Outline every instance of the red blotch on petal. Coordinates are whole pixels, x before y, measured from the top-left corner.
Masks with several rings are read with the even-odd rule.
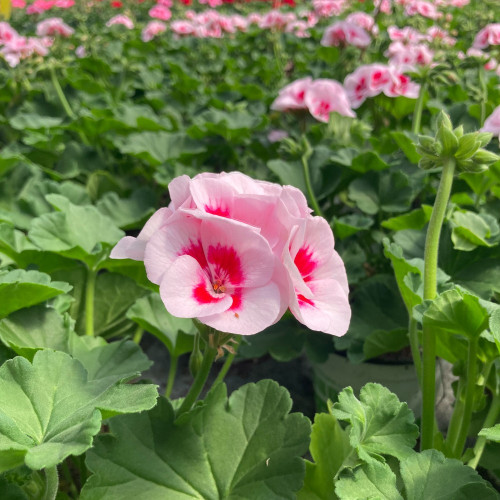
[[[216,302],[220,299],[214,297],[207,291],[205,283],[201,282],[194,288],[193,293],[193,297],[198,303],[203,304],[207,304]]]
[[[242,303],[241,292],[240,290],[236,290],[232,296],[233,301],[231,306],[229,310],[233,311],[241,309]]]
[[[314,302],[312,300],[305,297],[301,294],[297,294],[297,298],[299,303],[299,305],[307,304],[313,306],[314,306]]]
[[[229,208],[220,206],[212,207],[205,205],[205,211],[210,214],[217,215],[222,217],[229,218],[230,214],[228,209]]]
[[[234,248],[218,244],[217,246],[211,246],[208,248],[207,257],[208,261],[213,267],[214,278],[219,280],[224,284],[230,283],[235,286],[241,285],[244,280],[243,272],[241,266],[240,258]]]
[[[302,277],[306,281],[309,276],[316,268],[318,264],[313,258],[313,252],[307,247],[302,247],[297,253],[295,257],[294,262]]]
[[[195,243],[191,242],[190,246],[182,248],[178,255],[188,255],[194,258],[199,264],[202,269],[207,269],[208,266],[204,251],[202,246],[201,241]]]

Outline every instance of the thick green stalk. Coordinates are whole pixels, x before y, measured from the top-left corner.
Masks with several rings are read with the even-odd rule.
[[[90,336],[94,336],[94,303],[95,285],[97,272],[88,268],[87,273],[85,295],[85,316],[86,334]]]
[[[218,375],[213,384],[214,386],[222,382],[230,368],[235,357],[237,353],[237,350],[239,346],[241,341],[241,337],[235,337],[236,342],[233,347],[235,353],[229,353]]]
[[[437,277],[439,242],[441,231],[452,186],[455,167],[455,158],[449,158],[444,163],[440,182],[427,232],[425,245],[424,260],[424,300],[433,300],[437,294]],[[435,413],[435,379],[436,357],[436,345],[435,332],[424,324],[423,329],[423,364],[422,387],[423,397],[421,450],[433,448]]]
[[[420,133],[422,112],[423,112],[424,97],[426,92],[427,87],[427,83],[425,80],[421,85],[418,97],[415,106],[412,123],[412,132],[416,135]]]
[[[500,414],[500,394],[497,394],[493,397],[491,405],[482,427],[487,428],[494,426],[496,423]],[[479,436],[474,447],[474,456],[468,463],[469,466],[475,469],[479,463],[486,444],[487,439],[483,436]]]
[[[217,353],[217,349],[208,345],[207,346],[203,358],[201,366],[197,374],[189,391],[177,412],[177,417],[190,410],[196,401],[204,386]]]
[[[416,372],[419,383],[422,389],[422,360],[419,348],[418,329],[418,322],[411,316],[411,312],[410,310],[409,328],[409,338],[411,351]]]
[[[59,483],[59,479],[58,475],[57,466],[52,467],[44,470],[45,474],[46,482],[45,490],[43,495],[42,500],[55,500],[58,491]]]
[[[172,356],[171,354],[167,383],[165,393],[165,397],[168,398],[172,395],[171,394],[173,388],[176,375],[177,371],[178,360],[178,356]]]
[[[308,160],[308,154],[306,151],[301,158],[302,162],[304,179],[306,187],[307,192],[313,209],[315,213],[315,215],[319,216],[323,216],[322,212],[317,201],[313,191],[311,182],[310,178],[310,174]]]
[[[144,332],[143,328],[140,326],[138,326],[134,334],[133,338],[133,342],[139,345],[142,339]]]
[[[68,117],[73,120],[77,118],[73,111],[63,91],[56,74],[54,66],[50,66],[50,72],[51,80],[57,95]]]
[[[454,457],[459,458],[462,453],[468,433],[472,417],[476,384],[477,366],[477,339],[469,341],[468,357],[467,364],[467,374],[465,399],[461,421],[460,430],[456,436],[450,436],[450,443],[452,452]]]

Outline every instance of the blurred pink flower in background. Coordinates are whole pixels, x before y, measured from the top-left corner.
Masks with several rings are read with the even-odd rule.
[[[161,20],[161,21],[165,21],[169,20],[172,16],[172,14],[169,8],[163,5],[159,4],[156,5],[150,9],[148,13],[150,17]]]
[[[288,137],[289,137],[288,131],[276,129],[270,131],[267,136],[269,142],[273,143],[278,142]]]
[[[489,24],[479,31],[476,36],[473,43],[473,47],[477,49],[482,49],[486,48],[491,45],[500,45],[500,23],[496,23],[492,24]]]
[[[418,44],[406,45],[401,42],[397,41],[390,44],[387,51],[384,53],[389,59],[390,64],[397,66],[404,66],[415,67],[416,65],[427,66],[431,64],[435,53],[425,44]]]
[[[373,97],[382,93],[389,97],[404,96],[410,98],[417,98],[420,86],[410,80],[410,78],[402,73],[397,67],[375,63],[373,64],[360,66],[354,72],[347,76],[344,82],[344,87],[350,100],[352,108],[357,109],[368,97]]]
[[[311,115],[319,121],[328,122],[332,112],[336,112],[344,116],[352,117],[356,116],[351,107],[350,102],[342,85],[338,81],[323,79],[318,79],[309,85],[306,91],[304,101]]]
[[[496,136],[500,139],[500,106],[498,106],[493,112],[485,121],[483,126],[480,130],[483,132],[489,132]]]
[[[134,24],[132,20],[127,16],[122,14],[120,14],[111,18],[106,24],[107,27],[110,27],[114,25],[122,25],[126,27],[128,29],[132,29],[134,28]]]
[[[370,15],[366,13],[362,12],[354,12],[349,14],[345,20],[346,21],[357,25],[362,28],[368,32],[372,32],[374,34],[378,34],[378,28],[375,24],[374,18]]]
[[[371,38],[365,30],[356,24],[345,21],[337,21],[326,29],[321,40],[321,45],[326,46],[341,46],[352,45],[359,48],[365,48],[371,43]]]
[[[295,81],[281,89],[278,96],[271,105],[271,109],[281,111],[307,109],[307,105],[305,103],[305,95],[306,91],[312,82],[312,77],[307,77]]]
[[[39,22],[37,26],[36,32],[38,36],[53,36],[58,35],[64,37],[69,37],[74,33],[74,29],[64,23],[62,19],[57,17],[49,18]]]
[[[142,41],[146,42],[150,41],[154,38],[159,34],[167,30],[166,24],[160,21],[150,21],[144,28],[141,33],[141,37]]]
[[[405,4],[405,14],[409,16],[419,15],[431,19],[437,19],[442,17],[442,13],[438,11],[436,7],[433,3],[423,0],[411,0]]]

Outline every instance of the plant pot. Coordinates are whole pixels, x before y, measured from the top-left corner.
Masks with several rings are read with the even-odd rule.
[[[422,396],[413,364],[408,363],[396,364],[390,364],[378,362],[365,362],[358,364],[351,363],[346,357],[333,352],[324,363],[313,364],[314,382],[316,404],[318,409],[325,409],[327,399],[336,400],[338,393],[347,386],[351,386],[357,396],[362,387],[369,382],[376,382],[382,384],[398,396],[400,400],[406,402],[418,418],[421,412]],[[446,415],[451,412],[451,408],[454,398],[451,388],[451,364],[438,360],[436,368],[436,394],[438,422],[445,421]]]

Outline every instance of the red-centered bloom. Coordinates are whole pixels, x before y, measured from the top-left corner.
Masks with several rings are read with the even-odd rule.
[[[197,318],[203,323],[224,332],[246,335],[257,333],[278,321],[288,307],[297,319],[311,328],[335,335],[343,335],[347,330],[350,317],[347,283],[344,266],[335,250],[332,231],[325,219],[311,216],[304,195],[296,188],[255,180],[237,171],[227,174],[200,174],[192,179],[186,176],[177,177],[169,185],[171,204],[154,213],[137,238],[126,236],[116,245],[111,254],[111,258],[130,258],[144,261],[148,278],[160,286],[160,295],[168,311],[179,317]]]
[[[114,8],[119,8],[123,7],[123,3],[119,0],[112,0],[110,5]]]

